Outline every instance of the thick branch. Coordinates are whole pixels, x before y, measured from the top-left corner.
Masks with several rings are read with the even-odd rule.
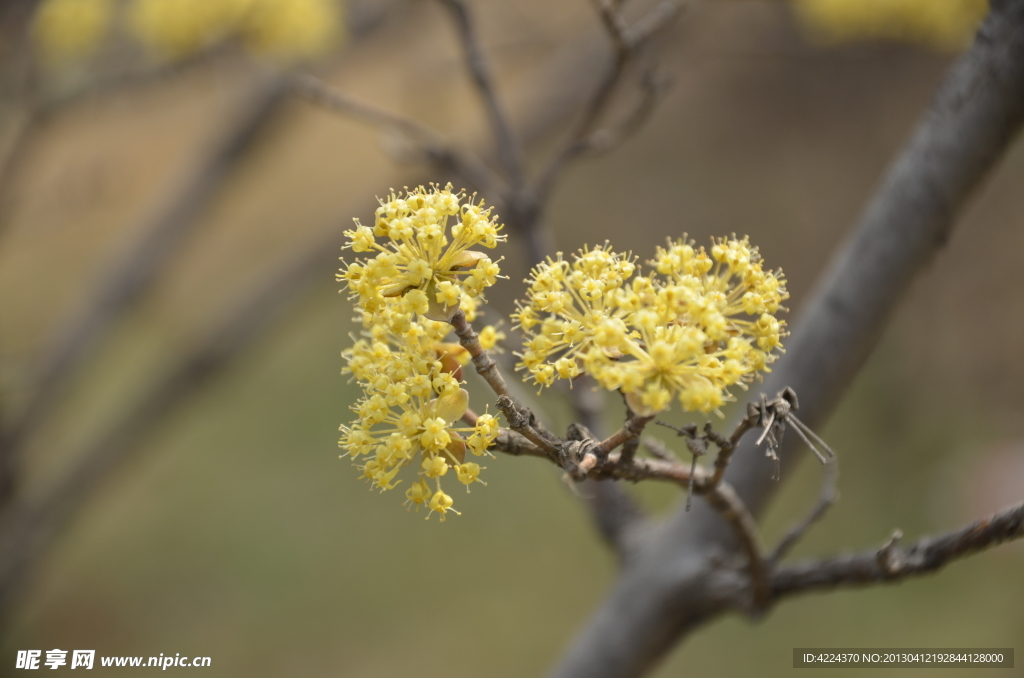
[[[1024,538],[1024,503],[952,533],[923,539],[907,548],[900,547],[896,537],[880,549],[797,564],[777,569],[772,576],[772,589],[774,597],[806,592],[897,581],[910,577],[934,572],[955,560],[969,556],[1006,541]]]
[[[769,393],[791,385],[803,399],[802,420],[816,428],[830,413],[873,348],[889,316],[915,276],[934,258],[971,193],[1000,159],[1024,119],[1024,2],[996,2],[972,47],[955,63],[941,86],[930,109],[886,175],[849,242],[837,253],[765,389]],[[707,553],[722,547],[737,548],[716,514],[698,505],[691,515],[678,511],[659,536],[645,543],[645,554],[635,559],[554,672],[560,678],[622,678],[642,675],[687,633],[730,606],[727,600],[712,597],[707,586],[698,585],[709,575]],[[725,477],[756,516],[775,490],[771,465],[749,444],[743,444]],[[795,460],[795,436],[782,449],[783,470]]]

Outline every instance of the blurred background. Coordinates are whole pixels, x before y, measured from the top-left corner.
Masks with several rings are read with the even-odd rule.
[[[95,649],[98,655],[204,655],[216,676],[533,676],[549,668],[612,583],[617,565],[554,468],[535,459],[489,459],[486,486],[456,500],[463,514],[442,524],[404,511],[398,496],[372,493],[336,449],[337,429],[358,393],[339,373],[353,315],[332,276],[351,218],[371,219],[377,196],[404,185],[453,179],[412,158],[403,140],[285,94],[275,84],[283,72],[314,71],[339,88],[435,126],[460,146],[489,154],[486,122],[467,78],[453,27],[436,3],[305,0],[277,9],[271,0],[252,0],[212,18],[186,0],[5,4],[0,12],[0,408],[13,461],[5,466],[0,674],[12,673],[17,649]],[[792,320],[986,7],[973,1],[712,0],[692,4],[660,44],[656,57],[671,86],[643,129],[612,151],[568,168],[551,197],[546,222],[561,251],[606,240],[647,258],[666,236],[747,234],[790,280]],[[879,546],[897,526],[910,538],[953,528],[1024,498],[1024,265],[1024,147],[1018,142],[970,205],[936,264],[917,281],[863,372],[822,434],[839,454],[841,501],[796,552],[797,557]],[[759,623],[726,616],[689,638],[655,675],[790,675],[792,647],[1023,647],[1024,545],[1017,543],[954,564],[936,575],[893,586],[804,597],[783,603]],[[512,118],[529,142],[528,164],[535,168],[571,122],[610,49],[590,2],[471,2]],[[819,469],[807,463],[788,479],[764,522],[769,541],[816,500]],[[512,237],[500,250],[509,279],[492,289],[487,321],[507,316],[529,265]],[[95,299],[148,234],[160,232],[122,288]],[[631,488],[652,511],[666,511],[680,498],[668,487]],[[557,430],[569,423],[568,409],[553,396],[543,404]],[[101,318],[103,329],[66,339],[85,317]],[[620,404],[608,399],[609,422],[621,417]]]

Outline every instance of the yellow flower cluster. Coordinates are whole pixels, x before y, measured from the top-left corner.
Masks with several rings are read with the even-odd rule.
[[[828,42],[837,42],[868,38],[881,38],[922,43],[942,49],[960,49],[969,41],[978,24],[988,10],[989,0],[794,0],[795,8],[800,18],[814,36]]]
[[[605,389],[622,391],[634,412],[647,416],[667,409],[675,397],[686,411],[715,412],[729,398],[728,387],[749,382],[777,357],[771,352],[780,346],[780,338],[785,335],[784,323],[775,317],[787,295],[783,273],[764,270],[757,249],[745,238],[716,239],[709,254],[703,247],[697,249],[684,238],[657,249],[651,276],[639,275],[632,255],[613,252],[607,245],[582,250],[567,262],[560,255],[537,266],[530,275],[527,300],[519,303],[513,319],[524,332],[524,344],[517,369],[526,369],[537,384],[547,387],[557,378],[571,380],[586,371]]]
[[[474,426],[456,426],[468,409],[468,394],[460,385],[461,366],[469,357],[460,345],[443,341],[451,327],[444,323],[416,317],[416,304],[412,295],[388,299],[376,313],[363,312],[364,336],[342,354],[348,364],[343,371],[352,375],[363,388],[363,395],[352,407],[358,418],[342,428],[339,445],[353,459],[373,486],[383,491],[393,489],[400,481],[395,479],[401,469],[413,465],[419,477],[405,492],[407,506],[418,508],[424,505],[444,521],[447,511],[454,511],[452,498],[441,488],[441,478],[454,469],[457,480],[467,486],[478,481],[482,466],[465,458],[467,450],[477,456],[485,454],[499,433],[498,420],[487,413],[478,417]]]
[[[125,24],[132,35],[148,49],[161,58],[178,59],[186,57],[229,39],[237,38],[256,54],[287,61],[318,56],[335,46],[341,36],[342,8],[338,0],[129,0],[125,8]],[[38,9],[35,21],[36,40],[45,58],[52,63],[65,62],[86,56],[97,48],[116,20],[113,0],[43,0]]]
[[[44,59],[51,64],[67,63],[91,54],[105,38],[114,21],[114,8],[112,0],[46,0],[38,6],[33,24],[33,37]]]
[[[499,263],[473,247],[493,248],[506,239],[489,209],[467,197],[463,192],[453,192],[450,184],[443,188],[421,186],[401,197],[393,193],[376,210],[374,227],[365,226],[356,221],[356,228],[345,232],[350,241],[347,246],[357,253],[376,252],[375,256],[350,264],[338,274],[339,281],[346,281],[362,310],[373,313],[385,308],[387,299],[401,296],[411,311],[437,321],[449,321],[466,299],[481,300],[484,289],[494,284],[500,273]],[[378,243],[376,238],[382,238],[385,244]]]
[[[358,464],[365,478],[382,491],[396,487],[400,470],[413,465],[418,477],[405,492],[407,507],[425,506],[444,520],[454,501],[442,490],[441,479],[453,468],[458,481],[467,486],[479,481],[482,466],[465,458],[467,450],[477,456],[485,454],[499,433],[498,419],[488,414],[480,415],[473,426],[457,426],[468,410],[468,393],[460,386],[462,367],[470,358],[463,346],[446,340],[452,326],[447,322],[460,309],[470,322],[476,318],[484,289],[494,283],[499,274],[498,263],[472,247],[492,248],[505,239],[489,210],[448,187],[410,190],[402,198],[392,193],[377,209],[374,227],[360,225],[346,232],[349,248],[356,252],[375,252],[374,256],[344,266],[338,276],[357,301],[364,330],[361,338],[342,354],[347,364],[343,372],[350,373],[363,388],[363,395],[352,407],[358,418],[342,429],[339,443]],[[492,349],[505,335],[490,325],[479,332],[481,346]]]

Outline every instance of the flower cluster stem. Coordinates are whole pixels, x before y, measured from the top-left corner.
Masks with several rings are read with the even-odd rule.
[[[531,413],[513,397],[496,363],[482,346],[477,334],[466,318],[464,313],[460,308],[449,321],[453,327],[461,345],[470,355],[477,372],[499,397],[498,404],[512,429],[543,450],[546,456],[557,455],[558,448],[542,434],[544,430],[537,426]]]

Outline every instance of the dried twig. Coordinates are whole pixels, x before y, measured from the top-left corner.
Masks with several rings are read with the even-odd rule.
[[[719,482],[710,487],[703,495],[715,511],[728,522],[748,559],[748,570],[752,595],[752,609],[756,611],[764,608],[768,602],[771,592],[771,585],[769,577],[769,563],[765,560],[760,542],[759,531],[755,520],[740,498],[727,483]]]
[[[779,568],[772,574],[772,593],[777,597],[818,590],[830,590],[835,588],[898,581],[909,577],[933,572],[957,559],[969,556],[1006,541],[1024,538],[1024,503],[949,534],[923,539],[907,548],[899,546],[901,534],[897,531],[887,544],[880,549],[797,564]]]
[[[558,439],[542,428],[536,420],[532,412],[518,403],[512,395],[494,360],[481,346],[478,336],[466,319],[462,309],[456,311],[450,321],[462,346],[469,352],[477,372],[488,384],[498,397],[497,407],[501,410],[512,429],[549,454],[557,453],[557,448],[553,441]]]
[[[714,463],[714,474],[710,482],[714,485],[722,482],[727,468],[740,441],[747,432],[756,425],[756,419],[749,414],[737,424],[729,438],[723,438],[714,431],[709,421],[705,426],[705,436],[716,444],[719,450]]]
[[[509,122],[504,108],[500,103],[489,66],[483,54],[473,18],[464,0],[439,0],[450,11],[464,51],[465,59],[472,80],[480,94],[485,106],[488,118],[496,138],[500,163],[510,184],[516,187],[524,185],[525,181],[521,145]]]
[[[416,144],[427,160],[442,170],[449,169],[456,172],[484,193],[502,192],[504,183],[489,168],[472,154],[458,149],[439,132],[419,121],[375,105],[339,91],[314,76],[306,74],[292,77],[289,83],[295,93],[327,109],[368,123],[377,127],[397,132]]]
[[[607,136],[604,144],[591,138],[607,108],[613,94],[620,84],[630,62],[644,45],[677,15],[680,7],[674,2],[662,2],[631,29],[626,27],[616,7],[605,0],[596,0],[602,23],[615,49],[614,57],[597,88],[567,137],[538,175],[535,185],[534,193],[538,202],[542,202],[553,187],[556,180],[566,164],[597,144],[608,149]]]
[[[838,497],[837,485],[839,472],[838,459],[834,457],[823,466],[824,474],[821,494],[817,503],[804,519],[790,529],[767,558],[769,562],[775,565],[798,543],[810,528],[822,518]]]
[[[630,412],[629,416],[620,429],[600,443],[599,448],[600,453],[606,455],[619,446],[639,438],[647,424],[653,420],[654,416],[641,416]],[[627,455],[623,454],[623,461],[631,461],[632,455]]]
[[[918,272],[928,264],[947,239],[955,219],[976,186],[990,173],[1024,122],[1024,99],[1016,94],[1024,89],[1024,3],[996,2],[976,41],[949,71],[932,105],[876,192],[855,234],[837,255],[765,387],[776,389],[792,385],[805,400],[802,419],[813,426],[824,420],[871,351],[890,313]],[[731,606],[731,602],[700,583],[708,576],[707,563],[698,556],[712,548],[733,547],[728,536],[714,531],[715,515],[709,512],[688,515],[679,510],[658,538],[647,541],[552,674],[558,678],[627,678],[641,675],[659,661],[681,638]],[[766,477],[764,460],[740,450],[726,478],[756,516],[779,486]],[[783,463],[796,458],[783,449]]]

